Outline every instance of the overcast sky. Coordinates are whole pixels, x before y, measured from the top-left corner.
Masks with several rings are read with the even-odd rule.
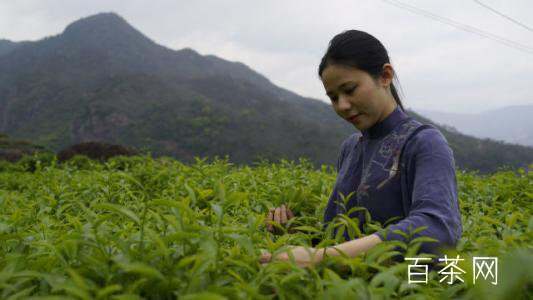
[[[154,0],[150,1],[94,0],[90,1],[66,0],[0,0],[0,38],[16,41],[35,40],[61,33],[68,24],[80,18],[101,12],[113,11],[121,15],[133,26],[158,43],[173,49],[192,48],[202,54],[213,54],[228,60],[242,62],[269,78],[273,83],[302,95],[320,99],[329,103],[317,74],[317,67],[330,39],[336,34],[347,29],[363,30],[377,37],[386,46],[401,84],[404,105],[415,110],[425,109],[452,112],[474,113],[510,105],[533,104],[533,54],[521,51],[394,6],[382,0],[356,0],[302,1],[280,0],[261,1],[239,0],[232,1],[214,0]],[[469,25],[533,48],[533,32],[509,21],[483,7],[474,1],[460,0],[427,1],[419,0],[402,0],[400,1],[449,19]],[[486,4],[532,28],[533,0],[481,0]]]

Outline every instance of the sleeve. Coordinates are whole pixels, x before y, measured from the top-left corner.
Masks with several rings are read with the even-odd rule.
[[[413,183],[407,185],[412,188],[411,205],[407,217],[377,233],[382,240],[397,240],[408,242],[403,236],[393,232],[397,230],[407,233],[421,226],[427,226],[427,228],[413,235],[412,238],[427,236],[438,240],[438,243],[423,243],[419,252],[437,253],[439,246],[455,247],[462,234],[462,227],[457,195],[457,186],[455,164],[452,151],[443,135],[436,129],[429,129],[420,131],[413,141],[414,176],[407,177],[414,178]]]
[[[348,147],[352,144],[351,141],[357,138],[356,134],[351,136],[344,140],[341,146],[340,152],[338,156],[336,167],[337,174],[337,178],[326,207],[324,215],[324,222],[323,227],[326,228],[327,224],[335,217],[336,213],[336,207],[335,200],[337,197],[337,188],[339,180],[341,180],[339,177],[339,172],[346,156],[348,151]]]

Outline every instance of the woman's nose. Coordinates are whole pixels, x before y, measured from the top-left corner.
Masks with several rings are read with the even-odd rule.
[[[344,95],[339,95],[338,102],[338,109],[342,111],[349,111],[351,108],[351,102],[349,101],[349,97],[348,97]]]

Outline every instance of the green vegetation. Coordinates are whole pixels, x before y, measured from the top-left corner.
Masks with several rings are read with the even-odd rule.
[[[251,163],[260,157],[273,161],[279,159],[296,160],[304,156],[317,167],[323,164],[335,164],[342,141],[355,131],[353,126],[335,114],[330,104],[315,99],[305,98],[275,85],[267,78],[241,63],[227,61],[212,55],[202,55],[188,48],[175,51],[156,44],[115,13],[100,13],[69,24],[63,33],[37,41],[16,43],[0,40],[0,131],[18,139],[25,139],[44,146],[55,152],[85,141],[96,141],[149,150],[155,156],[171,156],[184,163],[194,163],[194,156],[209,157],[228,155],[233,163]],[[439,127],[454,152],[458,168],[490,173],[507,166],[514,169],[533,163],[533,151],[531,147],[503,143],[487,139],[478,139]],[[410,115],[424,123],[432,122],[408,110]]]
[[[37,145],[27,140],[13,139],[8,136],[8,135],[0,133],[0,165],[6,163],[4,161],[15,162],[21,159],[25,159],[26,156],[35,155],[39,153],[46,155],[46,154],[54,156],[50,150],[45,147],[41,145]]]
[[[488,176],[457,172],[464,231],[456,253],[466,260],[458,265],[468,272],[463,277],[464,283],[439,283],[441,275],[432,270],[427,284],[408,284],[407,263],[393,262],[390,258],[397,246],[406,248],[408,254],[416,253],[418,242],[407,245],[389,241],[356,258],[328,258],[313,268],[298,268],[294,264],[277,262],[261,266],[258,260],[260,249],[275,251],[286,245],[310,245],[312,238],[322,238],[322,245],[335,242],[320,230],[323,211],[335,180],[335,170],[324,165],[317,171],[308,161],[271,163],[263,161],[252,166],[238,166],[217,158],[212,161],[196,159],[195,163],[186,165],[167,157],[114,157],[104,163],[94,162],[80,155],[63,164],[48,156],[37,156],[15,163],[2,163],[0,171],[0,299],[58,299],[51,296],[64,296],[71,299],[224,299],[358,299],[410,298],[525,299],[533,295],[533,219],[531,215],[533,194],[532,175],[525,172],[501,172]],[[266,231],[263,222],[267,209],[287,202],[297,216],[290,225],[298,229],[297,233],[275,236]],[[472,256],[497,256],[499,260],[498,286],[472,282]],[[368,234],[380,226],[376,224],[361,234]]]

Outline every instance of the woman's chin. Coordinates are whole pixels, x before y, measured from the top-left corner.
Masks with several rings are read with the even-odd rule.
[[[363,131],[367,129],[367,127],[363,126],[360,125],[362,124],[358,124],[352,123],[353,126],[359,131]]]

